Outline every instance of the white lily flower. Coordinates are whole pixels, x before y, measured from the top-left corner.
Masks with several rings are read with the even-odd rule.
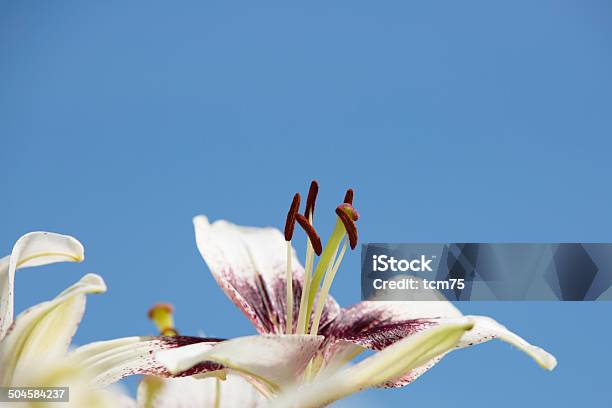
[[[313,181],[304,215],[298,214],[299,194],[295,197],[288,215],[284,235],[275,228],[241,227],[222,220],[211,224],[204,215],[194,219],[197,246],[217,282],[236,306],[240,308],[254,325],[260,336],[219,343],[215,350],[195,345],[159,353],[156,358],[172,373],[185,373],[202,364],[213,362],[242,374],[268,396],[274,396],[295,388],[317,393],[317,398],[299,400],[299,406],[316,406],[329,403],[366,387],[399,387],[410,383],[430,368],[453,348],[467,347],[497,338],[513,345],[526,353],[545,369],[554,369],[557,360],[544,350],[530,344],[492,319],[480,316],[464,316],[448,301],[388,302],[366,301],[344,309],[329,295],[329,289],[348,245],[354,248],[357,242],[356,222],[358,215],[352,206],[353,194],[349,189],[343,203],[336,209],[337,223],[324,249],[312,225],[317,186]],[[309,236],[306,254],[306,269],[301,266],[291,245],[291,239],[296,220]],[[345,365],[365,349],[381,351],[352,367],[345,369]],[[304,343],[303,352],[298,358],[291,358],[283,348],[291,344]],[[314,254],[320,255],[318,264],[314,264]]]

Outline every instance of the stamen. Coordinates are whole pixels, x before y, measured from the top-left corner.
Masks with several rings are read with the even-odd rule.
[[[349,188],[346,192],[344,198],[343,202],[347,204],[351,204],[352,206],[354,195],[354,194],[353,190]]]
[[[174,322],[173,315],[174,309],[171,304],[164,303],[160,303],[155,305],[149,309],[148,316],[154,323],[162,336],[176,336],[179,334],[174,327]]]
[[[317,256],[321,255],[322,247],[320,238],[316,232],[314,228],[304,216],[300,214],[296,214],[296,220],[299,224],[304,230],[308,236],[308,237]]]
[[[306,320],[306,311],[308,303],[309,294],[312,275],[312,269],[314,261],[314,254],[320,255],[322,251],[322,247],[320,238],[312,225],[314,216],[315,204],[319,188],[317,180],[312,180],[309,189],[304,213],[304,217],[296,216],[297,220],[308,235],[306,254],[306,262],[304,274],[304,279],[299,307],[298,318],[296,329],[296,334],[306,334],[308,323]]]
[[[345,253],[347,245],[346,240],[337,258],[336,256],[334,262],[330,264],[326,272],[319,296],[319,297],[313,318],[313,322],[310,335],[315,335],[318,333],[319,325],[325,303],[333,280]]]
[[[312,276],[312,272],[314,260],[314,252],[311,240],[307,239],[306,257],[306,261],[304,273],[304,279],[301,296],[296,331],[296,333],[302,335],[306,333],[308,324],[306,320],[306,312],[308,301]],[[313,221],[313,213],[311,212],[308,217],[309,219],[309,224],[312,225]]]
[[[305,211],[304,212],[304,216],[308,219],[314,214],[315,204],[319,188],[316,180],[313,180],[310,185],[306,203]]]
[[[354,221],[357,221],[359,218],[359,214],[356,209],[351,205],[353,204],[346,203],[342,203],[344,204],[340,204],[337,208],[336,211],[341,210],[351,217],[350,218]]]
[[[300,194],[296,193],[293,198],[290,208],[287,215],[284,232],[285,239],[287,243],[287,252],[286,257],[287,261],[286,282],[286,333],[288,334],[292,333],[293,327],[293,288],[292,265],[292,250],[291,241],[295,226],[296,216],[298,215],[300,203]]]
[[[336,213],[344,225],[349,238],[351,249],[355,249],[358,239],[358,235],[356,226],[354,221],[356,221],[359,217],[359,215],[355,209],[349,204],[346,203],[341,205],[336,208]]]
[[[286,327],[285,334],[291,334],[293,329],[293,289],[292,266],[292,249],[291,242],[287,240],[287,255],[286,253],[287,261],[286,284],[286,301],[287,305],[286,316]]]
[[[301,295],[296,333],[299,334],[305,334],[307,330],[308,322],[306,322],[306,311],[308,303],[309,294],[312,276],[312,267],[314,260],[314,254],[313,247],[308,239],[307,244],[306,260],[304,281]]]
[[[300,194],[296,193],[293,198],[292,202],[287,215],[284,231],[285,241],[291,241],[294,230],[295,224],[296,214],[298,213],[300,204]]]

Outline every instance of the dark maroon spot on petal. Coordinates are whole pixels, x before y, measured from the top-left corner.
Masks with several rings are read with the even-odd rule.
[[[357,334],[344,337],[343,340],[375,350],[381,350],[407,337],[437,324],[431,320],[417,319],[393,323],[381,324]]]
[[[189,336],[160,336],[159,339],[164,348],[175,348],[193,344],[202,343],[216,343],[221,342],[227,339],[215,338],[209,338]]]
[[[258,331],[265,333],[273,333],[275,330],[274,318],[272,314],[274,311],[270,297],[262,277],[260,274],[256,274],[252,285],[248,280],[237,278],[233,272],[227,272],[223,274],[224,280],[222,284],[230,287],[244,299],[245,304],[242,306],[243,310],[249,309],[252,313],[247,313],[247,315],[256,325]]]
[[[174,377],[185,377],[203,373],[208,372],[221,370],[225,368],[224,366],[216,362],[212,361],[203,361],[188,369],[172,376]]]
[[[261,274],[257,273],[255,276],[257,289],[260,298],[262,302],[261,303],[265,312],[265,319],[262,315],[261,307],[254,307],[261,321],[265,323],[268,329],[268,332],[273,332],[275,327],[275,322],[279,322],[279,317],[277,312],[273,306],[268,290]]]
[[[298,213],[300,204],[300,197],[299,193],[296,193],[293,198],[292,202],[287,215],[284,231],[285,241],[291,241],[294,230],[295,224],[296,214]]]

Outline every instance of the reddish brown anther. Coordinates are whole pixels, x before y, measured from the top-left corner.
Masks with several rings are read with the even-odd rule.
[[[343,202],[352,205],[354,196],[354,194],[353,190],[349,188],[346,192],[344,198]]]
[[[300,201],[300,194],[296,193],[293,198],[293,200],[289,209],[286,220],[284,231],[285,241],[291,241],[293,234],[295,225],[296,217],[299,211]]]
[[[340,205],[339,204],[338,209],[339,209],[346,213],[353,221],[357,221],[359,218],[359,214],[355,208],[351,205],[347,203],[344,203]]]
[[[336,208],[336,213],[344,225],[348,236],[351,249],[355,249],[357,244],[358,238],[357,230],[355,222],[358,218],[358,213],[350,205],[345,203],[340,205]]]
[[[315,253],[318,257],[322,252],[322,246],[320,238],[316,232],[314,228],[304,216],[300,214],[296,214],[296,219],[299,224],[304,230],[308,236],[308,240],[309,239]]]
[[[313,180],[310,185],[305,208],[304,215],[307,219],[314,214],[315,204],[319,188],[316,180]]]

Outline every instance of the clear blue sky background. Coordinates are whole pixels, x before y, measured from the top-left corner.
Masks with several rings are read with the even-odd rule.
[[[361,237],[364,242],[439,241],[612,241],[611,143],[612,129],[612,8],[607,1],[421,2],[309,2],[309,6],[274,2],[129,2],[3,1],[0,5],[0,188],[0,247],[5,254],[23,232],[42,229],[74,234],[86,245],[87,259],[83,265],[64,264],[22,271],[17,275],[17,310],[52,296],[90,270],[102,274],[110,287],[108,294],[90,297],[86,316],[75,340],[79,343],[120,336],[155,333],[145,315],[150,304],[163,300],[175,303],[178,327],[184,332],[229,337],[254,333],[250,325],[218,289],[195,249],[190,217],[199,213],[244,224],[281,226],[292,193],[306,190],[310,178],[317,178],[322,186],[318,225],[324,237],[330,232],[334,208],[347,186],[355,187]],[[544,372],[518,351],[498,342],[455,353],[414,384],[404,389],[368,391],[352,399],[355,404],[422,407],[609,406],[612,402],[608,371],[612,361],[610,303],[468,303],[461,305],[466,312],[490,315],[558,356],[560,363],[555,373]],[[359,255],[351,253],[331,289],[343,306],[359,299]]]

